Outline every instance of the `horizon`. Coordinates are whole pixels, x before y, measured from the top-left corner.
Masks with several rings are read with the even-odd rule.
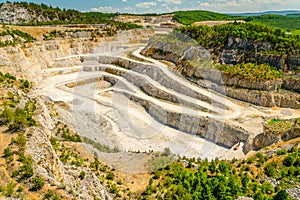
[[[124,13],[137,14],[158,13],[156,14],[171,13],[177,11],[181,11],[202,10],[220,13],[228,14],[251,13],[277,12],[286,11],[296,11],[300,12],[300,4],[295,0],[289,0],[283,3],[279,0],[270,0],[266,1],[258,0],[200,0],[202,1],[195,0],[191,1],[183,0],[122,0],[109,1],[85,0],[77,0],[76,2],[69,0],[60,1],[58,0],[26,0],[22,2],[42,4],[41,3],[61,8],[74,9],[84,12]],[[0,0],[0,3],[6,3],[7,1]]]

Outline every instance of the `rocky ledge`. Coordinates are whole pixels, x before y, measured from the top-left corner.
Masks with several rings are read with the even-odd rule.
[[[195,58],[206,60],[206,66],[212,65],[207,59],[212,58],[212,52],[201,47],[193,47],[189,46],[179,53],[174,49],[179,49],[178,44],[174,43],[168,43],[153,41],[152,40],[142,52],[142,54],[156,59],[169,61],[175,64],[175,69],[191,81],[195,83],[218,91],[224,93],[228,96],[237,99],[257,105],[268,107],[282,107],[298,109],[300,108],[300,94],[292,91],[299,92],[299,80],[294,78],[288,78],[273,80],[268,80],[249,78],[245,78],[244,76],[234,75],[216,70],[212,70],[208,68],[196,67],[188,62]]]

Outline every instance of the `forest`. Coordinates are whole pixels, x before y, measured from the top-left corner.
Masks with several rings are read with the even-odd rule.
[[[216,13],[208,11],[202,11],[198,10],[200,11],[184,11],[174,12],[173,15],[174,13],[173,19],[184,25],[191,25],[196,22],[202,21],[219,20],[244,20],[251,23],[255,24],[271,26],[277,28],[281,28],[288,32],[292,32],[292,34],[294,30],[300,30],[300,14],[291,14],[284,16],[285,15],[266,14],[258,16],[233,16],[225,14]]]
[[[246,23],[232,23],[212,27],[204,26],[197,26],[199,27],[191,26],[186,26],[177,30],[182,33],[185,34],[198,42],[202,46],[210,49],[213,48],[224,48],[227,42],[229,37],[234,37],[246,39],[258,42],[265,42],[272,43],[273,47],[270,53],[276,53],[283,54],[281,53],[295,54],[299,54],[300,39],[300,35],[292,35],[286,34],[284,30],[263,25],[258,24]]]
[[[184,25],[190,25],[196,22],[202,21],[219,20],[230,20],[234,18],[234,17],[224,14],[217,13],[208,11],[202,11],[198,10],[200,11],[179,11],[172,13],[174,14],[173,19]]]
[[[288,32],[290,32],[294,30],[300,30],[300,15],[292,14],[286,16],[278,15],[267,15],[248,17],[245,20],[245,21],[257,24],[266,25],[274,27],[282,28],[286,30]]]
[[[58,7],[53,7],[50,5],[43,4],[39,4],[24,2],[14,2],[14,4],[20,7],[26,8],[29,12],[33,13],[38,16],[43,16],[44,20],[37,21],[37,20],[26,23],[18,24],[21,25],[39,26],[44,25],[52,25],[75,24],[109,24],[113,25],[119,29],[124,30],[136,28],[141,28],[138,25],[130,23],[118,22],[111,19],[118,14],[116,13],[111,13],[89,12],[84,13],[73,9],[62,9]],[[0,6],[1,7],[3,3]]]
[[[234,159],[229,161],[215,159],[209,162],[208,160],[180,158],[175,162],[160,170],[154,172],[147,188],[140,199],[185,199],[226,200],[235,200],[238,196],[251,197],[257,200],[288,200],[290,198],[285,188],[293,187],[299,184],[300,166],[300,151],[296,145],[289,150],[279,149],[274,153],[270,155],[265,155],[259,152],[245,160],[238,160]],[[275,186],[271,186],[276,182]]]

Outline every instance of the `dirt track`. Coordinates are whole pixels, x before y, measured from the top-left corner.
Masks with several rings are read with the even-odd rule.
[[[254,135],[262,132],[262,123],[265,117],[272,116],[292,117],[299,116],[299,111],[290,109],[291,116],[284,116],[282,111],[288,109],[277,109],[261,108],[230,99],[222,95],[216,94],[191,83],[180,76],[172,72],[167,65],[159,61],[144,57],[139,54],[142,46],[138,47],[128,44],[128,48],[124,48],[125,43],[114,42],[105,46],[116,45],[115,47],[110,47],[91,55],[84,55],[84,57],[113,56],[129,60],[136,63],[149,65],[160,73],[174,84],[191,91],[214,100],[217,104],[213,105],[197,98],[175,87],[167,87],[164,80],[158,80],[145,71],[137,71],[123,68],[119,66],[101,64],[101,59],[94,62],[86,62],[83,66],[98,66],[97,70],[83,71],[81,66],[74,66],[75,70],[66,69],[64,75],[64,68],[50,69],[52,75],[55,70],[60,71],[61,75],[47,76],[39,83],[39,94],[47,96],[57,102],[62,101],[70,104],[71,110],[60,109],[61,117],[82,135],[111,146],[117,146],[124,151],[163,151],[167,146],[172,152],[183,156],[207,158],[211,159],[217,157],[230,159],[234,157],[240,158],[244,156],[241,148],[237,151],[219,146],[212,142],[167,126],[153,118],[140,103],[135,102],[132,97],[150,102],[172,112],[185,113],[194,116],[204,116],[212,118],[244,128],[249,133]],[[165,100],[143,91],[135,80],[136,78],[169,95],[175,95],[180,103]],[[132,60],[123,56],[129,52],[140,59]],[[116,81],[116,84],[109,83],[102,78],[107,77]],[[75,87],[66,87],[71,82]],[[110,155],[104,155],[103,160],[107,159]],[[151,62],[144,63],[140,60],[146,60]],[[49,74],[47,69],[44,74]],[[205,109],[199,109],[197,106]]]

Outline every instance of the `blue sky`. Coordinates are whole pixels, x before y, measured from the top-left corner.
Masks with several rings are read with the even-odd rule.
[[[253,12],[275,10],[300,10],[300,0],[29,0],[28,2],[51,4],[53,6],[58,6],[62,8],[71,8],[83,11],[115,12],[119,12],[140,13],[161,13],[174,11],[181,10],[207,10],[226,13],[231,12]],[[1,0],[0,2],[7,2]]]

